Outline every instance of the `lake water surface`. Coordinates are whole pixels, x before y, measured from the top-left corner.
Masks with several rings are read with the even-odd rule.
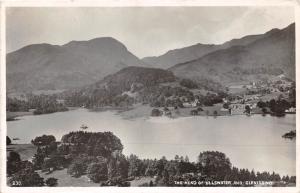
[[[176,154],[189,157],[190,161],[196,161],[200,152],[210,150],[215,150],[223,152],[230,158],[231,162],[234,166],[242,168],[255,169],[255,171],[274,171],[284,175],[296,175],[296,142],[280,137],[285,133],[295,129],[296,125],[296,115],[287,115],[282,118],[268,116],[254,115],[250,117],[242,115],[238,116],[208,117],[190,117],[171,119],[165,117],[153,118],[139,118],[131,120],[126,119],[112,111],[100,112],[91,112],[85,109],[78,109],[70,111],[44,115],[20,117],[20,121],[13,121],[7,122],[7,128],[8,135],[12,138],[17,137],[21,139],[17,143],[30,143],[31,139],[44,134],[53,134],[59,141],[63,135],[71,131],[80,130],[80,126],[83,124],[89,127],[87,131],[110,131],[120,138],[124,148],[123,153],[126,155],[135,154],[142,158],[160,158],[165,155],[168,159],[172,159]]]

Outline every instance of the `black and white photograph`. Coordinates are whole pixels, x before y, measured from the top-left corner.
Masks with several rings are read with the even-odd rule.
[[[296,187],[296,43],[296,15],[294,6],[151,6],[87,7],[14,7],[5,7],[5,64],[5,72],[1,74],[5,80],[5,105],[1,105],[5,112],[5,134],[1,140],[6,141],[5,152],[5,186],[10,188],[21,187],[236,187]]]

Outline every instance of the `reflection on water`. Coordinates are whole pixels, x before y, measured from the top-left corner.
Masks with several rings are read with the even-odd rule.
[[[295,129],[295,115],[288,115],[282,118],[268,116],[254,115],[250,117],[244,116],[204,117],[193,117],[173,119],[165,118],[140,118],[133,120],[127,120],[118,115],[113,112],[90,112],[84,109],[37,116],[27,116],[21,117],[19,121],[8,122],[8,134],[11,138],[20,137],[19,143],[30,143],[30,140],[37,136],[44,134],[53,134],[59,141],[62,136],[70,131],[79,130],[81,125],[88,125],[88,131],[111,131],[120,138],[124,146],[124,154],[128,155],[132,153],[137,155],[142,158],[160,158],[164,155],[169,159],[173,158],[176,154],[185,156],[188,155],[191,161],[196,161],[197,157],[201,151],[216,150],[224,152],[235,166],[250,169],[254,168],[257,171],[274,171],[284,175],[295,175],[296,147],[295,141],[288,140],[281,137],[284,133]]]

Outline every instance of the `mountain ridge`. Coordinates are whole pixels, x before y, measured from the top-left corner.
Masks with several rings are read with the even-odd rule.
[[[284,74],[289,78],[295,80],[295,24],[292,24],[281,30],[272,30],[266,33],[267,35],[248,44],[240,46],[232,46],[226,49],[221,49],[207,54],[200,58],[182,63],[177,64],[169,68],[168,69],[174,72],[175,76],[192,77],[196,78],[203,77],[208,77],[208,74],[214,80],[219,82],[246,81],[260,80],[261,78],[265,78],[269,75],[276,76],[274,75]],[[260,72],[260,74],[251,74],[251,72]],[[242,78],[243,74],[244,75],[249,77]]]
[[[209,53],[222,49],[226,49],[236,45],[246,45],[260,39],[270,35],[274,33],[278,32],[279,28],[274,28],[262,34],[248,35],[240,38],[236,38],[225,42],[221,44],[203,44],[199,43],[181,48],[174,49],[170,50],[163,54],[158,56],[153,56],[141,58],[143,59],[141,60],[148,64],[152,67],[160,67],[166,69],[167,69],[177,64],[186,62],[194,60],[200,58]],[[293,22],[292,24],[289,25],[293,25]]]
[[[137,57],[130,52],[128,50],[125,45],[111,37],[103,37],[101,38],[97,38],[86,41],[71,41],[63,45],[37,44],[29,45],[7,54],[7,79],[8,91],[28,91],[54,89],[67,89],[87,85],[96,81],[127,66],[144,66],[145,64]]]

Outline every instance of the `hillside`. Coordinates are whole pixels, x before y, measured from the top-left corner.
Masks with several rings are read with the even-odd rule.
[[[7,54],[7,92],[44,90],[67,89],[78,87],[90,84],[100,79],[125,67],[132,66],[140,66],[144,63],[126,49],[127,48],[120,42],[112,38],[105,37],[90,40],[88,41],[73,41],[61,46],[46,44],[37,44],[24,47],[14,52]]]
[[[118,107],[127,107],[131,106],[135,103],[142,103],[149,104],[153,106],[164,106],[168,103],[177,103],[179,98],[180,97],[193,98],[193,94],[188,86],[191,86],[195,89],[202,88],[201,83],[192,82],[185,79],[184,83],[171,72],[167,70],[154,68],[136,67],[127,67],[111,75],[106,76],[105,78],[91,85],[83,87],[82,88],[64,92],[63,96],[66,100],[67,106],[84,106],[89,108],[93,108],[109,106]]]
[[[205,55],[221,49],[226,49],[233,46],[244,46],[262,38],[264,38],[271,35],[276,32],[280,30],[278,29],[273,29],[268,32],[263,34],[254,35],[250,35],[237,39],[233,39],[222,44],[217,45],[211,44],[200,44],[200,43],[190,46],[182,48],[171,50],[160,56],[146,57],[142,59],[144,62],[154,67],[166,69],[176,64],[183,63],[190,61],[195,60],[204,56]]]
[[[194,79],[208,78],[215,81],[225,84],[236,83],[236,82],[247,81],[245,82],[268,79],[273,76],[277,76],[283,74],[290,79],[295,80],[295,24],[292,24],[281,30],[273,30],[265,34],[263,37],[244,45],[235,45],[226,49],[222,49],[209,53],[198,59],[178,64],[170,68],[169,68],[176,76],[183,77],[188,77]]]

